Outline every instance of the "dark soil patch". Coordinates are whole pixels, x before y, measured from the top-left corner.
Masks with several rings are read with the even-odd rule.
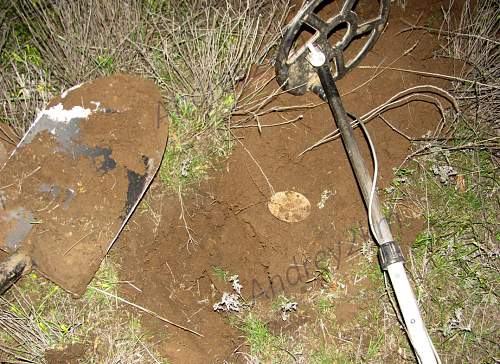
[[[48,364],[75,364],[79,363],[79,359],[83,357],[87,349],[85,345],[77,343],[75,344],[71,344],[60,350],[56,349],[47,350],[45,353],[45,358]]]
[[[178,196],[161,196],[159,180],[149,193],[152,199],[151,209],[161,216],[161,223],[154,223],[146,209],[135,214],[117,244],[114,254],[122,266],[121,279],[133,283],[139,290],[124,284],[122,292],[127,298],[156,312],[204,334],[204,339],[168,326],[154,319],[144,318],[143,323],[161,339],[159,350],[174,363],[207,363],[233,359],[232,354],[244,341],[238,332],[228,324],[225,315],[213,312],[212,306],[230,287],[213,274],[213,267],[221,267],[232,274],[239,274],[243,288],[242,293],[246,300],[269,304],[283,291],[287,297],[294,297],[311,288],[311,284],[305,282],[314,277],[319,261],[328,260],[340,277],[348,273],[362,242],[367,240],[367,218],[358,188],[340,140],[328,143],[298,158],[300,152],[334,129],[332,117],[327,104],[316,108],[268,115],[260,119],[261,125],[279,123],[302,114],[303,120],[282,127],[264,128],[261,134],[256,128],[238,129],[234,132],[258,163],[276,191],[291,190],[299,192],[311,200],[312,212],[306,220],[292,224],[279,221],[268,212],[267,205],[271,191],[262,173],[244,148],[238,144],[224,167],[215,173],[194,192],[184,195],[185,216],[198,244],[187,244],[187,233],[179,217],[181,213]],[[431,57],[438,44],[433,36],[416,32],[397,34],[407,26],[400,22],[402,18],[414,23],[422,14],[424,20],[440,13],[439,6],[444,2],[414,1],[408,4],[405,13],[394,5],[388,27],[362,65],[386,65],[397,59],[391,66],[445,73],[449,72],[449,64]],[[356,69],[338,82],[346,110],[362,115],[405,88],[429,83],[446,87],[445,83],[413,74],[388,71],[368,82],[375,69]],[[378,119],[371,122],[368,127],[377,148],[381,174],[378,184],[380,188],[387,187],[393,176],[393,168],[398,166],[408,153],[409,142]],[[413,103],[384,114],[394,126],[411,137],[419,137],[436,127],[441,116],[430,104]],[[395,236],[402,236],[402,244],[409,244],[421,226],[418,216],[399,216],[393,227]],[[274,100],[273,105],[286,106],[319,102],[317,96],[310,94],[299,97],[286,94]],[[356,314],[357,306],[347,302],[335,308],[338,321],[350,320]],[[333,193],[323,209],[316,207],[326,189]],[[370,156],[358,129],[356,133],[366,159]],[[415,50],[401,58],[403,53],[416,44]],[[365,82],[365,87],[349,92]],[[278,86],[274,82],[268,91]]]

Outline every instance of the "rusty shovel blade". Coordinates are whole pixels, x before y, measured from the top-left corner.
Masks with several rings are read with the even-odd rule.
[[[82,294],[150,184],[160,165],[168,135],[168,126],[159,91],[152,81],[129,75],[117,75],[93,81],[74,87],[53,100],[39,115],[0,171],[0,249],[12,254],[0,266],[0,292],[5,290],[18,276],[32,267],[66,290],[77,295]]]

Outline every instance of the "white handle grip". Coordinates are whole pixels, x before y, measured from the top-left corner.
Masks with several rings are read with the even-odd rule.
[[[440,364],[441,362],[437,353],[428,334],[420,313],[415,296],[409,282],[402,261],[388,266],[387,269],[406,327],[407,333],[420,364]]]

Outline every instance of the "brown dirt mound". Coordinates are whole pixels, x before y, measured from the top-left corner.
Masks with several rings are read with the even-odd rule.
[[[121,238],[115,252],[123,268],[121,278],[132,283],[136,288],[125,284],[121,292],[129,299],[204,334],[204,339],[165,325],[153,319],[144,318],[145,325],[161,338],[160,349],[173,363],[207,363],[233,359],[234,352],[245,340],[228,324],[224,315],[213,311],[212,306],[229,287],[214,276],[212,267],[221,267],[233,274],[238,274],[243,286],[242,294],[247,301],[271,302],[283,291],[288,297],[310,289],[309,279],[314,277],[319,262],[327,258],[339,276],[350,269],[349,259],[358,253],[362,242],[367,240],[367,218],[358,188],[340,140],[328,143],[298,158],[302,151],[335,128],[327,104],[316,108],[266,115],[260,119],[261,125],[279,123],[303,113],[302,120],[281,127],[263,128],[261,133],[255,128],[238,129],[234,132],[248,150],[238,145],[224,167],[213,174],[195,193],[184,197],[185,215],[198,244],[188,244],[186,230],[179,218],[181,212],[178,196],[163,196],[159,180],[149,193],[150,207],[157,218],[151,218],[152,212],[145,209],[135,214]],[[362,65],[388,64],[397,59],[391,66],[447,73],[449,65],[431,57],[437,43],[432,36],[420,33],[397,34],[405,26],[399,19],[414,21],[422,14],[425,20],[440,13],[440,2],[412,1],[404,12],[393,6],[388,27]],[[407,87],[428,83],[432,80],[413,74],[387,71],[370,81],[375,69],[356,69],[338,82],[346,110],[360,115],[385,101],[391,96]],[[393,176],[393,168],[398,166],[408,153],[409,142],[380,120],[374,120],[367,126],[376,145],[380,165],[379,188],[387,187]],[[276,191],[291,190],[305,195],[311,202],[311,214],[303,221],[291,224],[275,219],[266,207],[272,191],[248,152],[253,155]],[[384,115],[394,126],[411,137],[418,137],[435,128],[440,118],[436,110],[428,104],[418,103],[390,111]],[[410,216],[403,216],[404,224],[393,226],[396,237],[400,232],[404,239],[403,244],[411,242],[420,227],[420,221]],[[275,107],[319,102],[318,97],[310,94],[300,97],[284,94],[272,102]],[[336,317],[341,321],[353,317],[357,306],[346,304],[337,308]],[[370,155],[358,129],[356,133],[367,161]],[[400,57],[416,43],[415,49],[407,55]],[[362,235],[352,232],[358,227]],[[274,82],[267,91],[278,86]],[[264,70],[258,69],[254,77]],[[433,84],[443,85],[432,79]],[[318,208],[321,201],[325,208]]]

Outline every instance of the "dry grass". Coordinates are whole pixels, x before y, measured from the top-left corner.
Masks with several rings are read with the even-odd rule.
[[[35,2],[25,0],[13,3],[19,17],[31,36],[30,42],[40,54],[41,61],[55,80],[65,86],[78,84],[90,79],[116,72],[133,70],[138,64],[137,60],[139,56],[126,41],[128,37],[137,37],[148,19],[140,1],[72,1],[60,0]]]
[[[142,24],[147,24],[147,13],[139,1],[68,1],[64,0],[38,1],[21,0],[10,2],[11,8],[6,13],[6,20],[3,26],[6,36],[4,47],[0,63],[3,70],[0,76],[1,107],[0,121],[13,128],[18,137],[22,135],[34,119],[36,115],[54,95],[69,87],[85,81],[116,72],[132,72],[139,67],[139,54],[125,41],[127,37],[139,33]]]
[[[226,157],[230,152],[232,145],[226,124],[237,103],[236,85],[246,80],[251,65],[262,60],[275,42],[288,8],[287,0],[221,1],[136,1],[49,0],[41,1],[22,0],[14,3],[7,15],[9,19],[2,27],[8,30],[1,64],[5,71],[0,77],[1,121],[14,129],[18,137],[26,130],[38,111],[55,95],[76,84],[116,72],[137,73],[153,79],[161,89],[171,125],[170,141],[160,175],[165,183],[175,192],[180,186],[200,180],[214,164],[214,160]]]
[[[79,361],[87,363],[159,363],[161,359],[141,327],[138,316],[124,312],[115,297],[119,284],[116,267],[106,260],[84,296],[77,300],[51,283],[32,274],[24,279],[21,285],[16,286],[0,299],[0,362],[46,363],[48,350],[61,351],[76,343],[81,344],[83,349]],[[104,291],[106,295],[100,294],[97,290]]]
[[[171,121],[171,142],[165,154],[165,161],[159,175],[165,183],[177,190],[203,178],[219,159],[227,157],[232,148],[232,138],[228,131],[227,124],[238,102],[236,88],[238,83],[243,83],[247,78],[251,65],[261,59],[275,40],[271,35],[277,32],[281,24],[286,2],[282,1],[255,1],[251,3],[241,2],[219,4],[213,1],[205,7],[201,6],[201,2],[195,2],[191,5],[192,11],[188,13],[181,7],[162,17],[157,23],[160,45],[155,49],[140,49],[146,61],[164,89]],[[167,28],[162,25],[168,21],[176,26]]]
[[[446,39],[444,55],[463,62],[456,64],[456,71],[461,78],[473,80],[473,82],[465,83],[454,83],[455,94],[462,104],[463,111],[467,113],[467,117],[472,119],[474,126],[479,129],[474,130],[476,135],[498,136],[498,117],[500,113],[500,53],[498,35],[500,28],[498,18],[500,11],[498,2],[491,0],[478,2],[474,9],[470,1],[466,1],[457,27],[453,25],[453,19],[451,19],[450,11],[445,12],[445,25],[446,35],[440,37]]]

